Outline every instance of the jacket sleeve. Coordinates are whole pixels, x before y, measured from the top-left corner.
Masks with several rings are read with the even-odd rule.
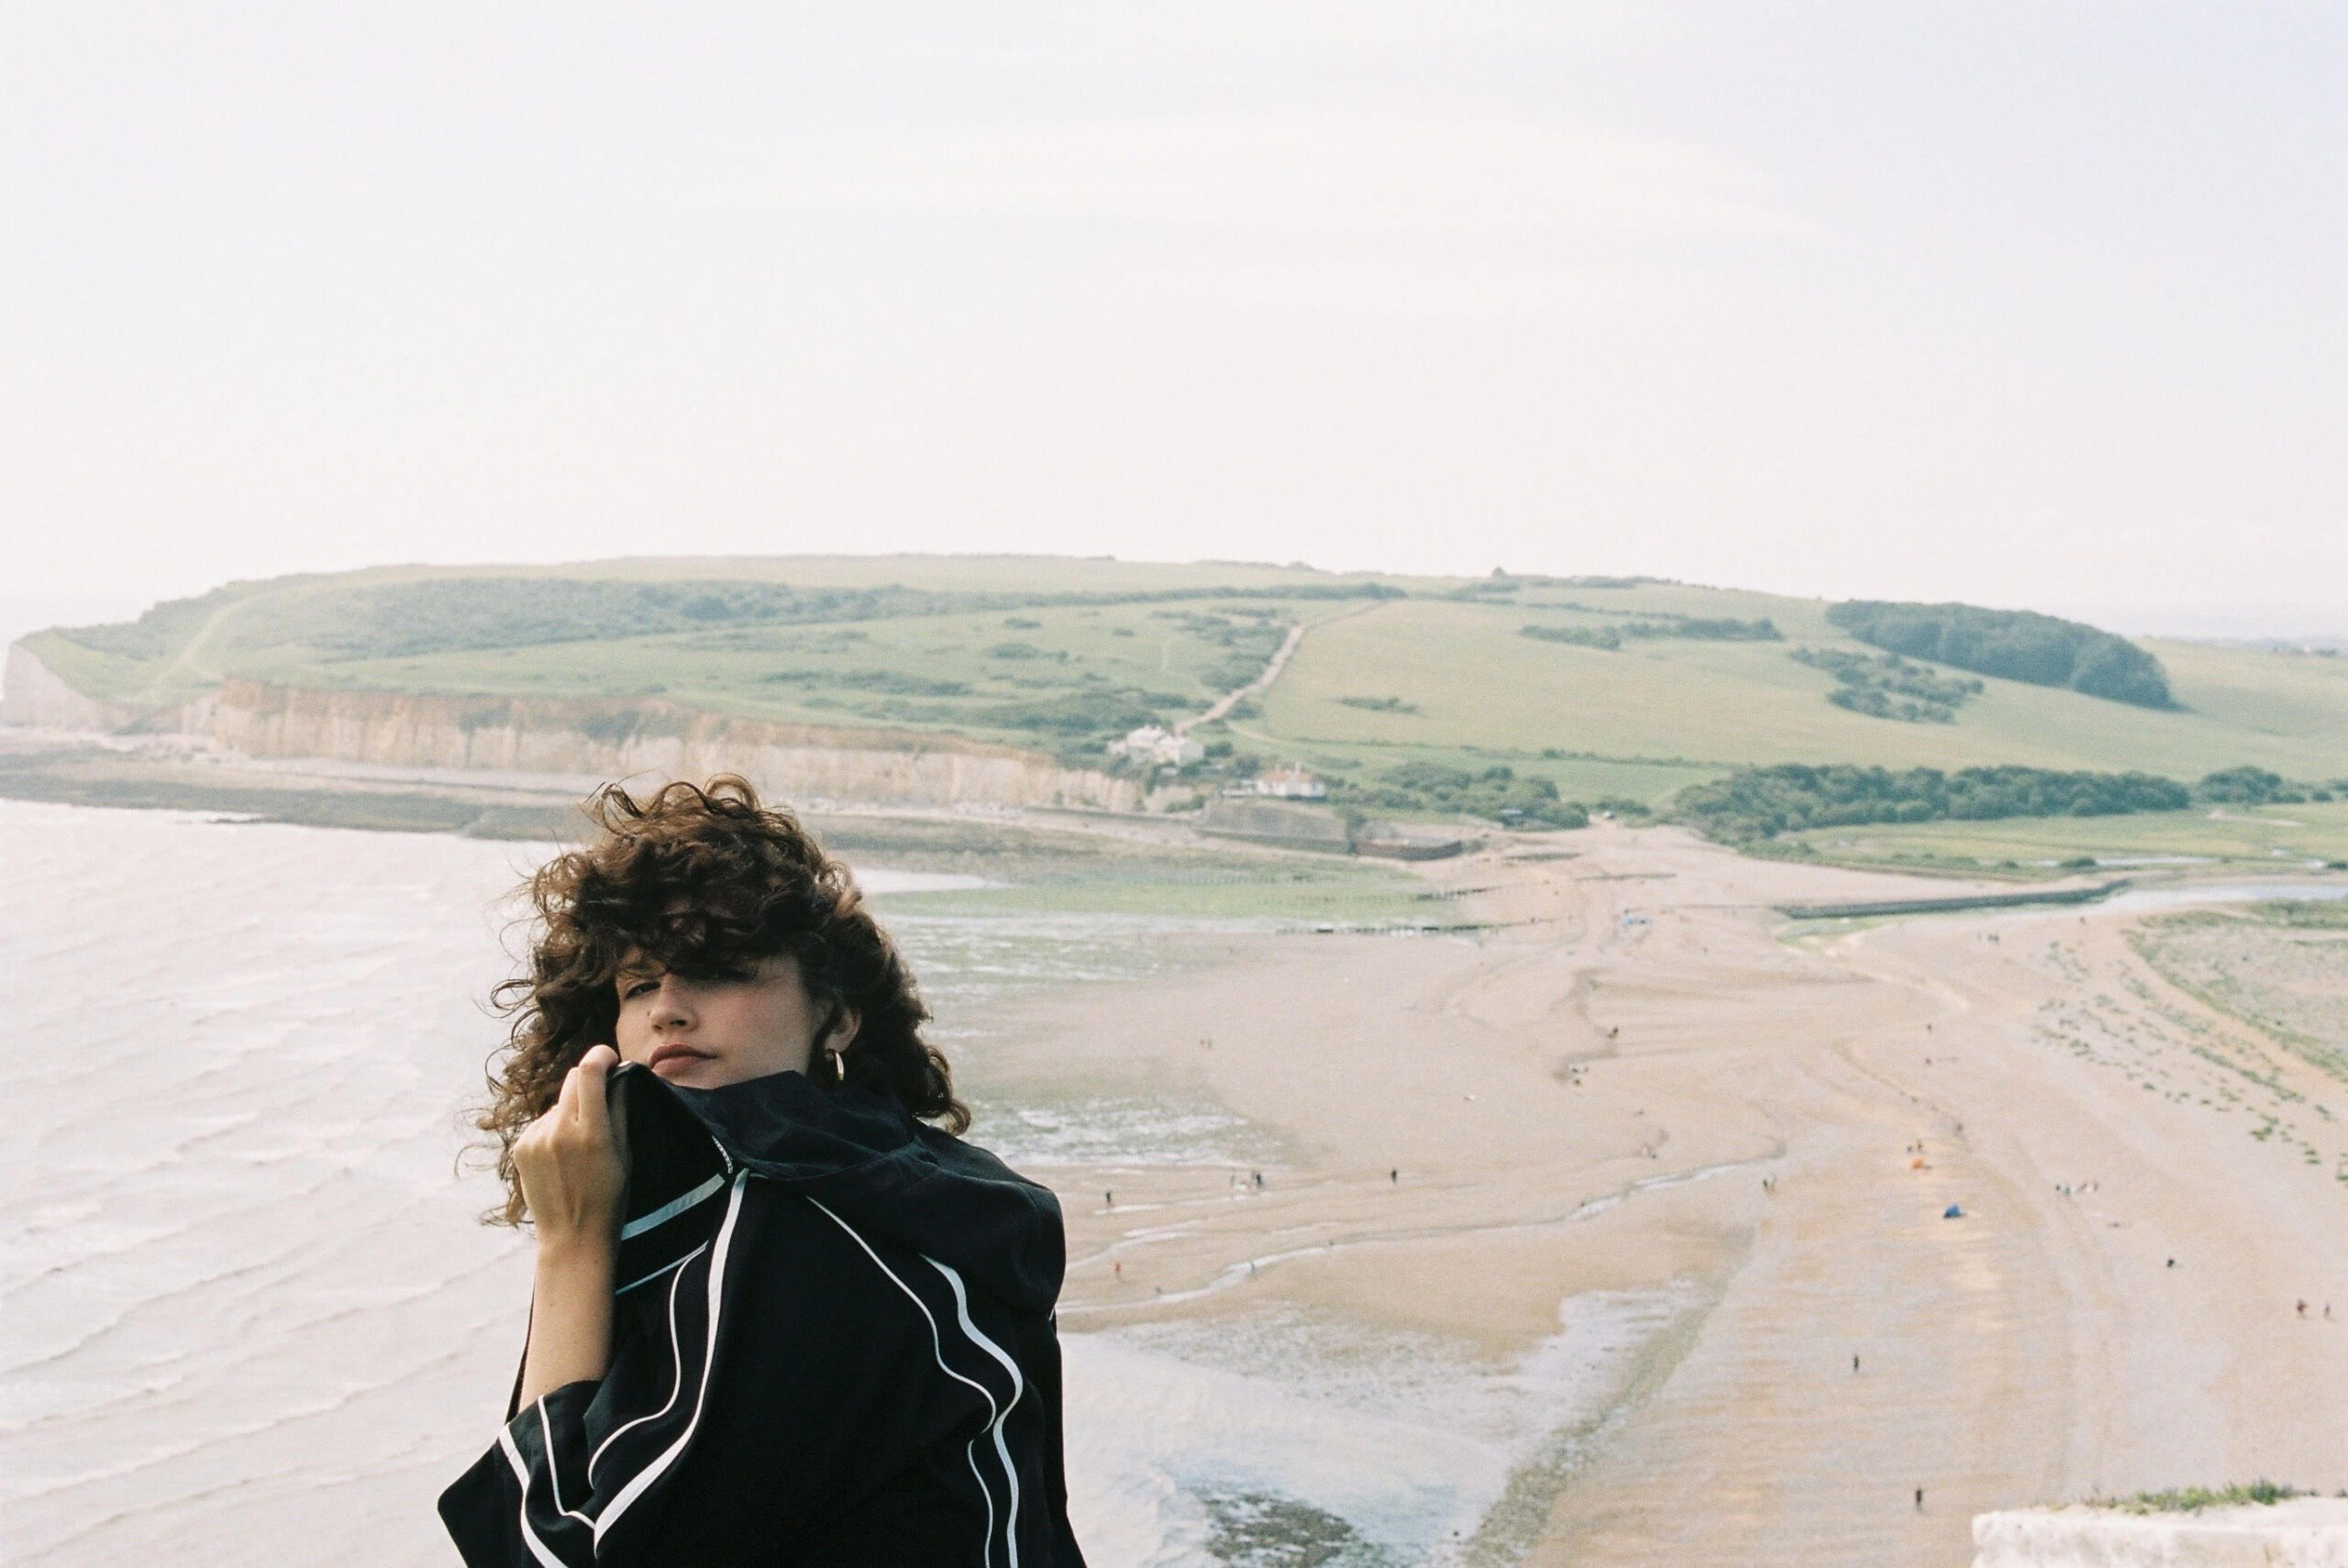
[[[523,1409],[502,1430],[497,1441],[440,1499],[439,1510],[465,1562],[473,1568],[510,1564],[541,1565],[545,1568],[581,1568],[597,1562],[595,1519],[611,1503],[611,1494],[598,1495],[589,1476],[596,1427],[598,1384],[579,1382],[553,1391]]]
[[[1037,1443],[1039,1474],[1047,1504],[1049,1568],[1085,1568],[1083,1556],[1069,1519],[1064,1456],[1063,1369],[1055,1316],[1042,1322],[1029,1357],[1036,1386],[1035,1392],[1041,1434]]]
[[[883,1245],[869,1246],[821,1209],[754,1178],[738,1178],[721,1223],[705,1245],[658,1279],[622,1289],[612,1364],[601,1381],[570,1384],[515,1411],[490,1450],[441,1496],[440,1513],[470,1568],[636,1568],[641,1564],[770,1564],[836,1530],[842,1516],[874,1519],[873,1492],[909,1472],[938,1471],[942,1498],[967,1485],[982,1536],[1011,1491],[969,1448],[991,1449],[989,1421],[1012,1401],[1002,1370],[958,1338],[958,1302],[933,1265]],[[919,1551],[886,1561],[939,1562],[938,1553]]]
[[[616,1306],[614,1353],[603,1379],[569,1384],[513,1410],[494,1444],[440,1498],[438,1511],[470,1568],[585,1568],[640,1562],[644,1529],[626,1527],[651,1512],[654,1496],[703,1435],[711,1394],[709,1372],[720,1356],[721,1298],[731,1253],[739,1246],[744,1192],[736,1185],[714,1235],[655,1277],[624,1286]]]

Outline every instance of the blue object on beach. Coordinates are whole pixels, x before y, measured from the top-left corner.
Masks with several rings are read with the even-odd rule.
[[[1944,1211],[1942,1218],[1945,1219],[1959,1219],[1964,1217],[1962,1208],[1957,1204],[1952,1203]]]

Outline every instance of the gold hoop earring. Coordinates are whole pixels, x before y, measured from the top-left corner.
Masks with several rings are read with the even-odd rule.
[[[826,1053],[830,1060],[833,1071],[833,1088],[847,1088],[845,1055],[844,1051],[830,1051]]]

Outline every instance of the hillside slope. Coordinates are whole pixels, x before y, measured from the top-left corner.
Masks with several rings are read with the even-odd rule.
[[[1949,723],[1905,723],[1854,712],[1827,702],[1833,678],[1789,657],[1789,645],[1863,650],[1822,624],[1822,604],[1734,593],[1678,591],[1668,601],[1715,615],[1773,618],[1790,644],[1655,639],[1611,651],[1523,636],[1527,621],[1600,626],[1605,616],[1538,611],[1537,603],[1487,604],[1417,599],[1378,604],[1312,633],[1267,702],[1262,732],[1290,746],[1361,756],[1432,747],[1522,755],[1548,749],[1711,765],[1846,762],[1946,768],[2008,763],[2070,769],[2143,769],[2185,779],[2245,761],[2296,778],[2330,778],[2348,771],[2348,660],[2168,643],[2149,645],[2167,667],[2180,708],[2164,712],[1992,677]],[[1582,589],[1577,600],[1656,606],[1654,591],[1613,595]],[[1346,704],[1345,697],[1368,692],[1400,700],[1390,711]]]
[[[1826,602],[1628,579],[1420,579],[1241,563],[1159,564],[1015,556],[625,559],[554,567],[391,568],[233,584],[117,626],[50,630],[24,640],[25,653],[108,715],[168,712],[235,679],[279,690],[469,699],[530,701],[648,703],[743,720],[1011,747],[1067,767],[1117,769],[1104,745],[1139,723],[1190,722],[1257,675],[1292,628],[1306,632],[1271,690],[1197,734],[1213,748],[1210,777],[1293,759],[1342,778],[1370,781],[1405,764],[1513,772],[1586,800],[1614,794],[1658,803],[1684,785],[1756,762],[1836,762],[1947,768],[2008,763],[2071,769],[2143,769],[2182,779],[2245,762],[2308,780],[2348,774],[2348,659],[2154,643],[2179,705],[2167,711],[1891,659],[1837,630]]]

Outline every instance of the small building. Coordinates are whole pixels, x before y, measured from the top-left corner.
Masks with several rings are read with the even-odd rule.
[[[1110,753],[1143,764],[1182,766],[1201,760],[1204,756],[1204,745],[1194,739],[1155,725],[1145,725],[1129,732],[1124,739],[1111,743],[1107,748]]]
[[[1301,766],[1293,764],[1285,767],[1275,768],[1257,775],[1254,781],[1254,792],[1259,795],[1290,800],[1324,800],[1328,793],[1327,786]]]

